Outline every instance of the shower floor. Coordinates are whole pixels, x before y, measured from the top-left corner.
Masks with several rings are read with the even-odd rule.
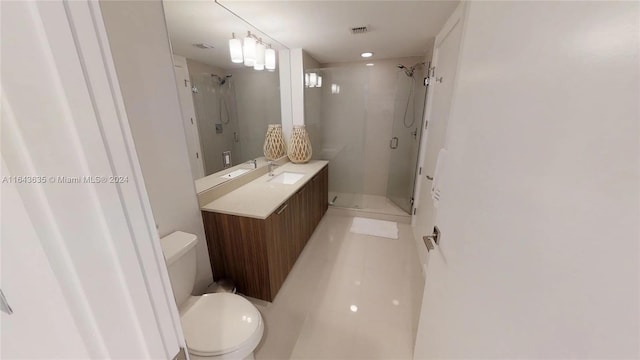
[[[396,205],[390,200],[384,196],[378,195],[358,194],[348,193],[329,192],[329,204],[334,207],[339,208],[344,208],[360,210],[360,211],[387,215],[402,216],[409,216],[409,214]]]

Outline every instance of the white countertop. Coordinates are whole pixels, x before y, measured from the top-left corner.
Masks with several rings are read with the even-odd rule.
[[[210,175],[195,180],[196,193],[200,193],[226,182],[232,180],[228,178],[223,178],[222,176],[232,172],[239,169],[247,169],[251,171],[255,169],[248,162],[244,162],[229,168],[220,171]],[[258,168],[267,165],[269,161],[263,157],[259,157],[255,159]]]
[[[328,164],[328,161],[317,160],[313,160],[305,164],[295,164],[289,162],[274,169],[274,177],[281,173],[286,171],[291,172],[303,173],[305,176],[294,184],[282,184],[269,182],[273,177],[266,174],[231,192],[201,207],[201,210],[261,219],[265,219],[316,175],[322,168]]]

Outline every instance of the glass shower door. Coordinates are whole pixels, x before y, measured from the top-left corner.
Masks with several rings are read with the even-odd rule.
[[[397,87],[394,108],[394,118],[391,139],[389,139],[389,146],[391,150],[387,188],[387,198],[408,213],[411,213],[415,174],[418,157],[425,100],[426,96],[426,89],[423,85],[421,76],[418,72],[413,76],[407,76],[403,70],[397,73]]]
[[[305,124],[309,133],[313,149],[313,159],[329,160],[329,202],[331,206],[350,208],[363,208],[363,186],[365,159],[364,147],[366,128],[366,107],[369,82],[367,68],[337,67],[334,68],[309,69],[305,71],[309,78],[317,79],[321,76],[322,80],[307,84],[305,88]]]

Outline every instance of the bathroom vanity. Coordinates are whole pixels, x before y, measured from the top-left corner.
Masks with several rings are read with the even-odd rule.
[[[328,161],[312,161],[306,164],[286,163],[273,171],[273,176],[266,174],[224,195],[201,207],[211,264],[215,280],[229,278],[234,280],[239,291],[245,295],[268,301],[273,300],[305,245],[328,208]]]

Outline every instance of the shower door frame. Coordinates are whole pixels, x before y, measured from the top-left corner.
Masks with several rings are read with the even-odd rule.
[[[417,179],[421,172],[420,163],[420,153],[422,146],[422,141],[424,134],[427,130],[428,124],[426,120],[427,98],[429,90],[429,70],[431,66],[431,61],[424,63],[427,70],[426,76],[423,78],[421,86],[425,87],[424,95],[422,98],[422,104],[420,120],[420,125],[415,129],[420,129],[419,134],[416,135],[416,140],[418,145],[416,151],[416,158],[411,178],[410,191],[410,195],[408,199],[407,198],[409,207],[408,214],[413,216],[415,212],[415,199]],[[407,211],[404,207],[393,199],[389,194],[389,188],[387,187],[386,197],[395,205],[404,211]],[[392,128],[392,130],[392,140],[394,133]],[[390,172],[389,177],[393,176]]]

